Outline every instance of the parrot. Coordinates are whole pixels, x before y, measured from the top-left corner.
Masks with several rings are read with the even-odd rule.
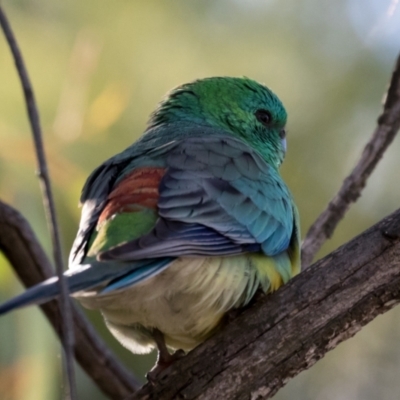
[[[143,135],[125,150],[101,164],[88,178],[83,188],[81,198],[82,211],[78,232],[69,257],[69,268],[64,274],[70,294],[85,307],[101,311],[109,331],[125,347],[133,353],[147,353],[156,347],[158,354],[154,376],[215,333],[222,325],[229,312],[247,305],[259,290],[267,294],[275,291],[300,272],[300,224],[298,211],[292,196],[279,171],[286,153],[286,129],[287,113],[280,99],[266,86],[246,77],[222,77],[199,79],[176,87],[165,96],[151,115]],[[41,304],[59,296],[58,277],[52,277],[0,306],[0,314],[31,304]]]

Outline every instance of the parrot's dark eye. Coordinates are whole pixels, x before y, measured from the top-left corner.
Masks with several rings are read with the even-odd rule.
[[[264,126],[268,126],[271,124],[272,120],[272,116],[270,112],[264,109],[260,109],[255,112],[255,115],[258,121],[262,123]]]

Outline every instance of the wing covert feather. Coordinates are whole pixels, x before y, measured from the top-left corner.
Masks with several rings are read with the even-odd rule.
[[[175,256],[223,255],[262,250],[265,254],[273,256],[287,249],[292,236],[294,223],[292,199],[289,191],[277,172],[264,161],[257,152],[239,140],[224,135],[214,137],[191,137],[170,144],[165,154],[166,173],[161,180],[159,188],[158,213],[160,218],[151,232],[139,239],[122,244],[101,254],[99,259],[106,260],[115,259],[123,261],[154,257]]]

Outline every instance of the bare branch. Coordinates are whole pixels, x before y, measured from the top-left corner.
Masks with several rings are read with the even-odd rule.
[[[119,364],[87,325],[78,309],[73,305],[72,314],[68,314],[67,288],[62,278],[63,268],[54,208],[45,160],[38,115],[31,85],[19,50],[6,18],[0,6],[0,21],[14,57],[21,80],[38,155],[39,173],[46,199],[45,206],[51,228],[55,259],[61,287],[61,309],[56,301],[41,306],[63,341],[66,350],[70,388],[74,390],[71,353],[73,342],[68,327],[73,325],[76,339],[74,350],[77,359],[103,390],[114,399],[218,399],[222,398],[243,399],[270,398],[291,378],[312,365],[340,342],[352,336],[380,313],[386,312],[400,301],[400,210],[314,265],[271,296],[258,296],[250,307],[224,329],[164,372],[155,386],[148,385],[138,392],[134,393],[137,386],[130,375]],[[395,136],[400,126],[400,54],[393,73],[382,115],[378,118],[378,124],[357,165],[343,183],[342,187],[310,229],[303,244],[303,265],[307,266],[325,241],[330,237],[352,202],[358,199],[370,175]],[[13,265],[22,280],[30,286],[52,275],[50,264],[26,223],[16,211],[0,202],[0,246]]]
[[[220,332],[201,345],[164,372],[155,386],[148,385],[129,398],[134,400],[169,399],[203,400],[224,399],[248,400],[270,398],[294,376],[311,366],[342,341],[351,337],[379,314],[386,312],[400,302],[400,209],[393,214],[309,268],[272,295],[259,297],[251,307],[243,312]]]
[[[350,174],[344,181],[339,191],[331,201],[323,212],[309,229],[302,246],[302,266],[304,270],[312,261],[315,255],[325,241],[331,237],[337,225],[344,216],[350,205],[357,200],[366,184],[367,180],[371,174],[386,150],[393,140],[400,126],[400,53],[399,55],[392,76],[382,114],[378,119],[378,125],[373,134],[370,140],[365,147],[358,163]]]
[[[82,367],[103,391],[113,399],[124,399],[138,389],[139,383],[119,362],[101,339],[96,334],[78,307],[72,304],[72,316],[74,321],[75,345],[74,349],[76,358]],[[29,287],[55,275],[51,264],[30,227],[28,223],[20,213],[11,207],[0,201],[0,249],[11,263],[15,271],[23,283]],[[41,306],[45,314],[53,326],[58,335],[62,335],[62,323],[60,306],[58,301],[52,301]]]
[[[60,239],[54,203],[44,149],[42,138],[39,115],[32,86],[17,42],[7,18],[0,4],[0,23],[13,56],[22,86],[28,114],[33,136],[38,164],[38,174],[41,184],[43,200],[46,215],[53,246],[53,255],[60,286],[60,294],[62,314],[61,313],[63,332],[62,339],[65,355],[65,364],[68,381],[68,385],[66,385],[66,398],[73,400],[77,399],[73,354],[74,339],[72,327],[73,323],[70,300],[68,294],[68,288],[63,275],[64,271]]]

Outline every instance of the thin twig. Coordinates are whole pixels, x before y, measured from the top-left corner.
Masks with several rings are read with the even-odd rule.
[[[140,384],[137,380],[116,358],[94,331],[79,308],[72,304],[72,313],[74,321],[75,345],[74,350],[77,361],[103,392],[113,399],[124,399],[139,388]],[[16,210],[10,206],[0,201],[0,250],[9,261],[18,276],[25,286],[30,287],[44,280],[54,276],[54,269],[26,219]],[[40,306],[59,336],[62,334],[61,330],[62,324],[60,306],[59,301],[53,301]]]
[[[65,355],[65,364],[68,380],[66,398],[73,400],[77,399],[74,369],[73,349],[74,343],[73,331],[72,327],[73,323],[70,301],[68,294],[68,288],[63,275],[64,270],[63,266],[62,253],[54,203],[45,155],[39,117],[32,86],[18,45],[5,13],[0,4],[0,23],[13,56],[14,60],[20,79],[24,95],[30,123],[33,135],[38,165],[38,174],[41,184],[43,200],[46,215],[53,246],[53,255],[60,286],[60,292],[63,326],[63,344]]]
[[[362,191],[366,184],[367,180],[371,174],[386,150],[393,140],[400,126],[400,54],[399,54],[391,79],[384,106],[383,112],[378,119],[378,124],[370,140],[365,147],[359,161],[348,177],[344,181],[339,191],[326,208],[309,229],[302,246],[302,266],[305,268],[310,265],[315,255],[325,241],[331,237],[336,227],[347,211],[351,203],[355,202],[360,196]]]

